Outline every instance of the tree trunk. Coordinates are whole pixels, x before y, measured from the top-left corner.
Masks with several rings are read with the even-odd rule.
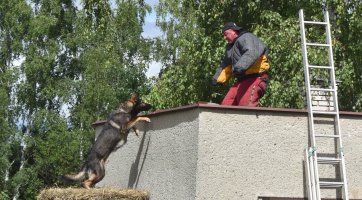
[[[26,157],[27,143],[25,142],[25,138],[30,135],[31,121],[31,115],[32,111],[30,109],[29,112],[27,119],[27,123],[26,132],[23,137],[22,139],[22,143],[24,144],[21,157],[21,164],[18,172],[20,172],[23,168],[25,164]],[[20,194],[19,190],[20,186],[20,182],[15,189],[15,194],[13,198],[13,200],[17,200],[18,199]]]

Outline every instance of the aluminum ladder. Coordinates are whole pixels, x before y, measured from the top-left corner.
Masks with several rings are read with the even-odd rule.
[[[308,194],[310,200],[321,200],[321,189],[342,188],[342,195],[344,200],[349,200],[348,193],[346,174],[345,164],[340,127],[337,92],[333,60],[332,43],[330,30],[329,15],[327,11],[324,14],[325,22],[304,21],[303,11],[302,8],[299,12],[300,29],[303,60],[305,78],[307,102],[309,117],[309,129],[311,142],[311,146],[305,150],[305,156],[306,172],[308,184]],[[321,111],[313,110],[312,106],[311,91],[328,92],[332,93],[334,105],[334,111]],[[309,65],[307,54],[307,46],[311,46],[324,47],[328,48],[328,54],[329,66],[321,66]],[[326,29],[326,37],[327,43],[325,44],[307,43],[305,35],[305,24],[324,25]],[[331,88],[311,88],[310,79],[310,68],[330,70],[330,78]],[[320,137],[322,139],[327,138],[325,139],[332,138],[337,139],[337,149],[335,157],[318,157],[318,153],[316,141],[316,137]],[[340,182],[320,181],[318,170],[318,165],[321,164],[340,165]],[[330,135],[326,134],[315,134],[314,117],[315,115],[328,117],[326,115],[334,117],[334,127],[335,133]]]

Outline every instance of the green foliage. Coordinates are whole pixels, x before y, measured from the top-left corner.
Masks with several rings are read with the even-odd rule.
[[[37,186],[32,185],[37,193],[46,186],[53,185],[58,183],[59,176],[65,173],[76,172],[84,161],[87,154],[83,149],[90,146],[94,138],[93,132],[84,132],[77,130],[68,129],[66,119],[56,112],[41,110],[34,115],[33,130],[33,136],[28,143],[32,145],[30,152],[32,152],[29,156],[29,170],[36,174]],[[89,148],[86,149],[88,152]]]
[[[268,45],[270,68],[269,72],[270,86],[266,94],[260,101],[259,106],[268,107],[293,108],[304,108],[304,102],[298,87],[304,87],[304,75],[301,50],[298,11],[304,9],[305,20],[324,21],[323,10],[331,10],[331,28],[334,45],[334,58],[336,70],[336,78],[342,81],[339,85],[340,109],[358,111],[361,107],[360,99],[362,92],[359,88],[361,72],[358,66],[361,60],[359,51],[361,42],[358,33],[361,22],[361,5],[355,2],[335,1],[284,1],[251,1],[247,0],[221,1],[162,0],[157,8],[158,25],[164,33],[164,39],[160,38],[156,45],[159,54],[157,58],[163,65],[160,75],[147,99],[153,103],[157,109],[167,108],[195,103],[200,100],[220,103],[234,80],[230,80],[229,84],[220,89],[213,87],[211,81],[213,75],[222,60],[225,42],[221,33],[221,29],[224,23],[231,21],[248,29]],[[325,48],[308,49],[309,62],[318,65],[328,65],[327,52]],[[306,27],[307,35],[307,41],[312,41],[316,43],[326,43],[325,27]],[[314,70],[311,74],[312,82],[321,79],[328,83],[328,72],[320,70]]]
[[[335,1],[334,7],[336,11],[337,17],[334,21],[332,34],[335,36],[334,44],[335,66],[337,68],[336,73],[337,79],[342,81],[339,85],[339,108],[345,110],[362,111],[362,106],[360,100],[362,97],[362,71],[361,67],[362,57],[361,47],[362,39],[360,36],[360,30],[362,26],[361,16],[362,10],[362,5],[358,2],[350,1],[352,2],[339,1]]]
[[[18,143],[18,131],[16,131],[16,122],[17,110],[14,104],[16,101],[13,94],[15,84],[18,80],[18,69],[11,63],[15,60],[18,59],[20,54],[23,49],[22,40],[29,26],[28,21],[30,14],[30,8],[25,1],[19,0],[15,1],[1,1],[0,4],[0,131],[0,150],[2,153],[0,157],[0,199],[6,199],[11,197],[11,192],[12,188],[9,182],[12,172],[11,167],[15,167],[17,158],[15,154],[16,148],[14,148]]]
[[[4,152],[0,155],[0,178],[1,176],[0,183],[0,191],[2,191],[0,194],[0,198],[3,199],[2,196],[6,197],[6,192],[7,188],[5,179],[3,177],[5,177],[8,169],[10,165],[8,158],[8,157],[10,150],[10,146],[9,139],[11,134],[11,130],[8,123],[7,114],[7,109],[9,101],[5,88],[0,83],[0,137],[0,152]]]
[[[83,118],[88,123],[101,119],[106,119],[109,113],[121,103],[130,97],[132,93],[147,93],[149,89],[146,84],[148,78],[145,76],[150,60],[151,48],[153,41],[141,37],[142,27],[146,13],[150,11],[150,7],[142,1],[127,1],[117,2],[117,9],[112,11],[106,1],[84,1],[84,11],[79,12],[76,24],[75,39],[79,44],[77,47],[77,54],[79,54],[76,67],[78,68],[74,76],[78,79],[72,86],[72,97],[70,100],[74,106],[72,113],[72,119],[75,123],[80,124],[78,120]]]
[[[260,100],[260,106],[269,107],[292,108],[303,108],[304,102],[299,92],[298,87],[304,85],[304,77],[303,64],[300,39],[299,20],[297,16],[283,20],[283,17],[279,13],[268,11],[263,14],[261,18],[260,24],[256,24],[254,27],[254,34],[267,44],[269,52],[269,59],[270,67],[269,72],[270,86],[265,97]]]

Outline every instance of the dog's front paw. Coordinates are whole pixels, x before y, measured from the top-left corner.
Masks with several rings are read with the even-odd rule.
[[[148,118],[146,118],[145,120],[146,122],[150,122],[152,121]]]

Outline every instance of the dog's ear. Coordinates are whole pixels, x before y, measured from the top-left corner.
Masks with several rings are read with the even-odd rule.
[[[134,102],[136,102],[138,98],[138,94],[132,94],[132,96],[130,100]]]

